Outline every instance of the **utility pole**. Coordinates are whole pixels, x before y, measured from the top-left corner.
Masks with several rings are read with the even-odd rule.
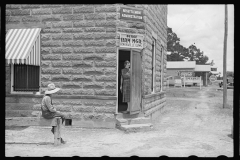
[[[228,24],[228,13],[227,6],[225,3],[225,25],[224,40],[224,46],[223,61],[223,108],[226,108],[227,96],[227,84],[226,69],[226,64],[227,58],[226,54],[228,53],[226,53],[227,49],[227,40]]]

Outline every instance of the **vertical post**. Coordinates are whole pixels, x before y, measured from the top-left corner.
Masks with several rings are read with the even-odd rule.
[[[225,3],[225,25],[224,40],[224,46],[223,61],[223,108],[227,107],[226,106],[227,96],[227,85],[226,70],[226,63],[227,55],[226,57],[227,45],[227,40],[228,24],[228,15],[227,6]]]
[[[11,88],[10,93],[14,91],[14,86],[13,86],[15,83],[15,79],[14,72],[15,74],[14,69],[14,64],[9,64],[11,72],[10,71],[11,79]],[[14,78],[14,79],[13,80],[13,78]]]
[[[207,76],[207,72],[205,73],[206,75],[206,87],[208,85]]]
[[[185,73],[184,75],[184,89],[185,87]]]
[[[176,83],[175,82],[176,82],[175,79],[174,77],[174,86],[174,88]]]
[[[200,91],[201,89],[201,75],[200,77]]]
[[[117,97],[118,97],[118,91],[119,85],[118,87],[119,82],[118,81],[118,77],[120,76],[118,71],[119,69],[119,47],[117,47],[117,75],[116,77],[117,87],[116,93]],[[118,98],[117,99],[116,108],[115,113],[118,114]]]
[[[60,145],[61,143],[61,129],[62,119],[60,117],[56,117],[56,124],[58,125],[54,126],[54,145],[57,146],[55,145]]]

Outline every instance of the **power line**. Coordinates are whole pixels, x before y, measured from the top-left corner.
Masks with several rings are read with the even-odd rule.
[[[181,25],[175,32],[177,32],[177,30],[179,30],[183,25],[190,17],[196,13],[195,11],[195,13],[190,15]],[[200,7],[198,5],[198,7],[196,9]]]
[[[181,28],[183,25],[193,14],[192,14],[182,23],[181,27],[180,27],[174,32],[178,32],[176,31]]]

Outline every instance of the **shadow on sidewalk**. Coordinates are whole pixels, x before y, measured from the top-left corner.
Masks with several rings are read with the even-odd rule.
[[[5,126],[5,130],[16,130],[21,131],[28,128],[29,127],[31,126]]]
[[[43,145],[54,145],[54,143],[48,142],[7,142],[4,144],[30,144]]]

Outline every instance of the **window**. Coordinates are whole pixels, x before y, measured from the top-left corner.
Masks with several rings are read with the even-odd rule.
[[[21,29],[9,29],[5,37],[6,41],[6,45],[5,58],[8,64],[11,64],[11,93],[18,94],[22,94],[23,91],[25,95],[26,94],[32,94],[32,92],[39,92],[40,88],[40,53],[41,43],[40,36],[41,28],[25,28]]]
[[[153,38],[152,45],[152,79],[151,86],[151,90],[154,94],[155,90],[155,62],[156,48],[156,39]]]
[[[22,91],[27,92],[39,91],[39,73],[40,67],[38,66],[22,64],[13,64],[13,81],[12,83],[13,91]]]
[[[217,71],[217,68],[211,68],[211,71]]]

